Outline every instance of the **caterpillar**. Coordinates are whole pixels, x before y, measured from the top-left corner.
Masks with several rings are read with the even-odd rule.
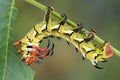
[[[21,46],[21,48],[17,50],[17,54],[22,53],[21,61],[22,60],[26,60],[26,63],[29,65],[33,63],[34,62],[39,62],[39,59],[47,58],[53,55],[54,51],[54,43],[52,43],[52,47],[53,48],[49,49],[50,44],[50,40],[48,40],[48,44],[46,48],[40,48],[39,46],[43,39],[50,37],[57,37],[58,39],[62,39],[61,38],[67,41],[68,45],[70,43],[74,45],[77,52],[79,50],[81,53],[83,57],[83,61],[85,58],[87,59],[91,62],[93,66],[99,69],[103,69],[103,68],[98,66],[98,62],[106,62],[108,58],[112,57],[114,54],[113,50],[112,49],[111,44],[109,42],[105,41],[103,45],[99,46],[94,45],[94,43],[92,42],[95,36],[95,31],[93,30],[91,30],[88,34],[83,32],[83,25],[79,23],[77,28],[75,28],[71,26],[66,23],[67,19],[67,18],[66,14],[60,15],[63,17],[59,22],[55,21],[51,21],[52,17],[52,13],[50,13],[54,10],[53,7],[48,7],[48,9],[45,15],[44,19],[41,23],[34,25],[31,31],[27,33],[25,37],[19,41],[13,43],[14,46]]]

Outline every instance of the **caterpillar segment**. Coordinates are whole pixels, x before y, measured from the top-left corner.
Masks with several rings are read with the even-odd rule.
[[[78,40],[77,36],[79,33],[79,32],[83,27],[83,25],[81,24],[77,26],[79,27],[74,29],[73,29],[69,36],[71,37],[69,37],[72,43],[73,41],[76,42],[74,41],[79,42],[80,41],[81,43],[81,38],[83,41],[83,38],[80,37]]]
[[[39,59],[46,58],[47,58],[53,55],[54,44],[52,42],[52,48],[50,49],[47,48],[50,46],[50,42],[48,39],[48,44],[46,48],[40,48],[39,46],[42,40],[49,37],[57,37],[59,40],[60,38],[66,40],[68,44],[72,43],[75,47],[76,52],[80,51],[83,57],[83,59],[89,59],[93,66],[99,69],[104,69],[98,66],[98,62],[106,62],[108,58],[112,57],[114,54],[114,53],[111,47],[110,43],[105,41],[105,43],[100,47],[94,45],[94,43],[92,43],[92,39],[93,40],[95,36],[95,32],[96,31],[92,30],[87,34],[86,35],[83,31],[83,25],[80,23],[77,28],[75,28],[67,24],[66,25],[67,17],[65,14],[61,16],[63,17],[59,22],[55,21],[51,21],[52,17],[51,11],[54,9],[52,7],[48,7],[48,11],[46,12],[44,20],[40,23],[35,25],[30,32],[28,32],[26,36],[24,38],[17,42],[13,43],[13,45],[17,46],[21,46],[21,48],[16,52],[20,53],[24,54],[23,55],[21,59],[25,59],[27,64],[32,64],[34,62],[39,62]]]

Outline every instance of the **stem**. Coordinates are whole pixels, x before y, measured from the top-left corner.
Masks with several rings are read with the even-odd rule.
[[[47,11],[47,7],[46,6],[42,4],[37,2],[38,1],[32,0],[24,0],[27,2],[37,7],[38,8],[42,9],[43,11]],[[104,42],[105,41],[96,35],[95,36],[94,40],[100,44],[103,44]],[[73,22],[68,19],[67,21],[67,25],[68,24],[74,27],[77,27],[76,23]],[[52,11],[52,14],[56,17],[60,19],[62,19],[61,15],[58,13],[54,11]],[[113,47],[112,48],[116,55],[120,57],[120,51]],[[84,30],[87,32],[88,32],[85,28]]]

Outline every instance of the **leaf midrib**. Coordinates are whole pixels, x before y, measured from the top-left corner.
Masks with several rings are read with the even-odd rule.
[[[4,69],[3,76],[2,80],[6,79],[5,78],[6,69],[7,65],[8,52],[8,50],[9,46],[8,48],[9,44],[9,39],[10,35],[9,37],[10,32],[10,28],[12,19],[12,15],[14,7],[14,0],[12,0],[12,3],[10,9],[10,15],[8,23],[8,29],[7,34],[8,32],[7,36],[6,40],[7,38],[6,42],[7,42],[6,46],[6,50],[5,54],[6,52],[5,62]]]

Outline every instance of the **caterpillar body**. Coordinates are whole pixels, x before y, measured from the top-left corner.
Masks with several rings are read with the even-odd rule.
[[[93,30],[88,33],[89,34],[84,33],[82,29],[83,29],[83,25],[81,24],[78,25],[78,28],[74,28],[66,23],[67,19],[67,16],[65,14],[61,16],[64,18],[59,22],[55,21],[51,21],[52,16],[51,12],[53,9],[52,7],[48,7],[47,14],[46,12],[45,19],[40,23],[35,25],[30,32],[28,32],[26,36],[22,39],[21,40],[14,43],[12,44],[19,47],[21,44],[21,48],[17,51],[17,53],[21,53],[24,55],[21,58],[21,60],[26,60],[27,65],[28,64],[32,64],[34,62],[39,62],[39,58],[41,59],[51,57],[49,56],[53,55],[54,43],[52,43],[52,47],[53,48],[49,49],[50,44],[50,40],[48,40],[48,44],[46,48],[40,48],[39,46],[41,42],[44,38],[50,37],[54,37],[61,38],[67,41],[68,45],[70,43],[74,45],[77,51],[79,50],[82,54],[84,60],[86,58],[90,60],[93,65],[94,66],[99,69],[103,69],[102,68],[98,66],[98,62],[104,62],[108,61],[106,59],[111,57],[115,54],[114,53],[109,42],[105,41],[104,44],[99,47],[94,45],[91,41],[94,39],[95,33]]]

